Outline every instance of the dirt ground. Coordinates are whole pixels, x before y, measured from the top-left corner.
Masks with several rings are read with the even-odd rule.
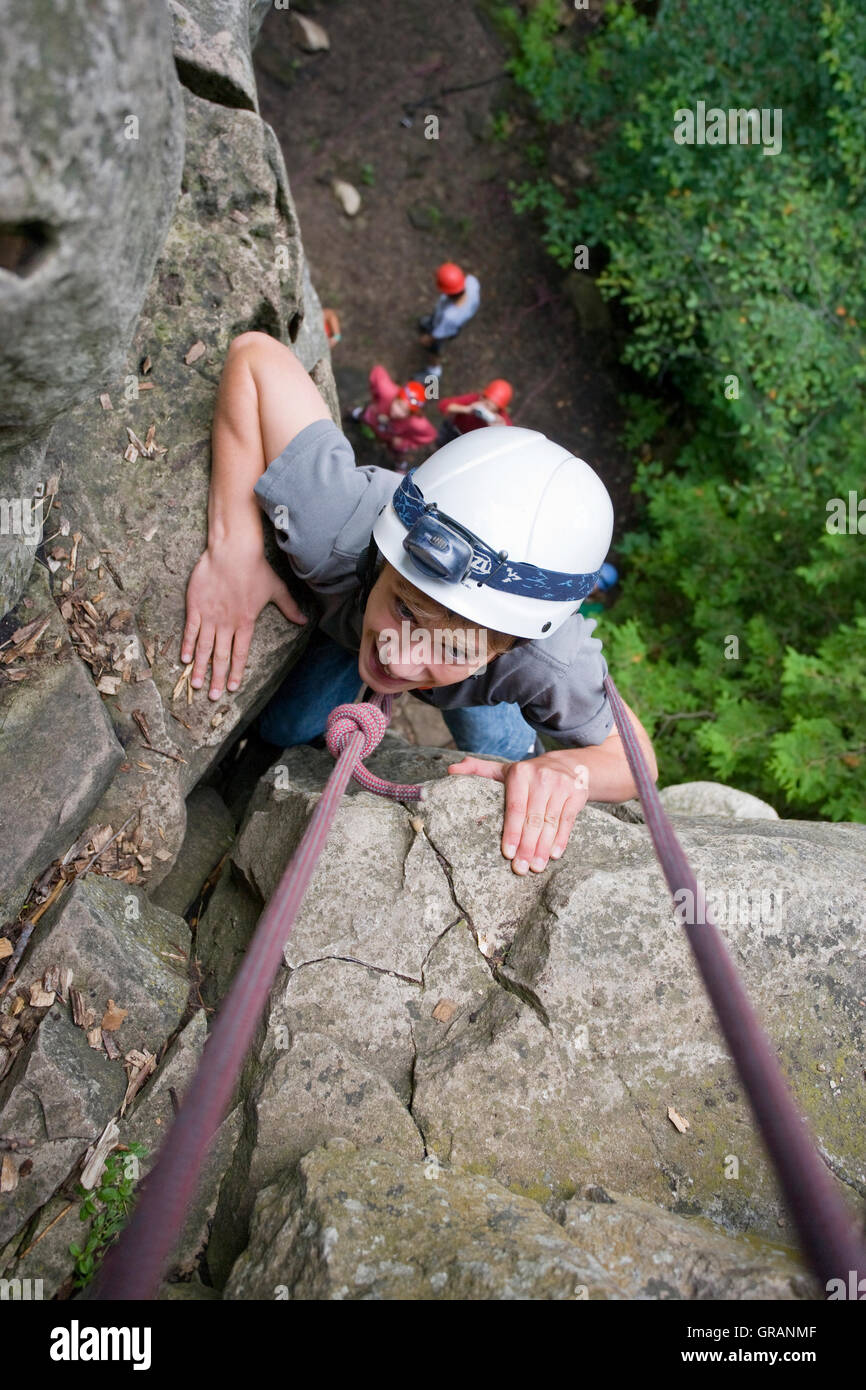
[[[467,0],[378,0],[374,6],[347,0],[320,0],[303,11],[328,30],[330,50],[309,55],[293,42],[289,10],[271,10],[254,56],[262,111],[281,142],[313,279],[323,304],[338,311],[343,337],[332,353],[343,412],[365,400],[368,370],[379,361],[401,380],[422,373],[427,357],[417,341],[416,319],[434,306],[434,268],[452,259],[481,280],[481,310],[443,354],[442,396],[479,389],[493,376],[505,376],[515,387],[511,415],[516,425],[540,430],[589,462],[606,481],[619,519],[630,510],[628,461],[616,437],[622,419],[616,396],[625,386],[613,367],[600,365],[609,345],[583,333],[566,288],[566,276],[543,251],[535,227],[511,210],[508,183],[534,174],[522,151],[535,134],[521,112],[521,102],[504,70],[506,50],[484,16]],[[362,207],[353,219],[343,213],[330,186],[334,178],[346,179],[361,193]],[[359,463],[388,463],[379,445],[364,439],[355,423],[346,424]],[[424,138],[430,115],[438,117],[438,139]],[[509,130],[507,141],[491,138],[492,120]],[[437,425],[441,415],[431,402],[427,414]]]

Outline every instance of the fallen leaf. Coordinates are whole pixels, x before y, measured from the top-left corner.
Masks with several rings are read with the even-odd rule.
[[[457,1011],[457,1006],[455,1002],[446,998],[440,998],[436,1005],[432,1011],[432,1017],[443,1023],[449,1023]]]
[[[0,1165],[0,1192],[11,1192],[16,1189],[18,1182],[18,1167],[8,1153],[3,1155],[2,1162]]]
[[[49,1007],[55,1002],[55,991],[45,991],[41,981],[36,981],[30,987],[30,998],[29,1002],[32,1007]]]
[[[120,676],[114,676],[106,675],[101,677],[96,686],[97,690],[102,693],[109,695],[117,695],[121,681]]]
[[[171,698],[173,702],[176,698],[177,699],[184,685],[188,680],[193,668],[194,662],[190,662],[185,668],[177,682],[173,690]]]
[[[98,1140],[89,1147],[85,1155],[84,1165],[80,1178],[81,1185],[88,1190],[92,1189],[97,1183],[103,1172],[107,1155],[116,1145],[120,1132],[119,1128],[114,1120],[110,1119]]]
[[[121,1008],[109,997],[107,1008],[103,1016],[101,1024],[102,1029],[110,1032],[119,1029],[124,1020],[128,1015],[128,1011]]]
[[[103,393],[99,397],[103,410],[108,411],[113,409],[112,403],[110,397],[107,393]]]
[[[683,1118],[673,1107],[669,1106],[667,1111],[667,1115],[669,1119],[675,1127],[681,1133],[685,1133],[690,1127],[689,1121]]]
[[[185,364],[191,365],[205,354],[206,350],[205,344],[199,339],[189,349],[184,358]]]
[[[4,959],[13,953],[13,946],[7,937],[0,937],[0,959]]]

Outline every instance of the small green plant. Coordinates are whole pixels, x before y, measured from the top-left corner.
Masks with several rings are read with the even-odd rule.
[[[373,186],[375,183],[375,175],[373,163],[365,162],[361,167],[360,174],[360,181],[367,186]]]
[[[83,1222],[92,1220],[84,1248],[73,1242],[68,1248],[75,1261],[75,1288],[83,1288],[91,1281],[108,1248],[112,1245],[129,1218],[133,1204],[133,1189],[137,1175],[137,1160],[147,1155],[146,1147],[138,1143],[132,1143],[123,1150],[114,1151],[108,1156],[99,1186],[89,1191],[79,1184],[76,1193],[83,1198],[78,1218]]]
[[[490,138],[493,142],[506,143],[510,136],[512,125],[512,118],[510,113],[504,109],[492,115],[489,126]]]

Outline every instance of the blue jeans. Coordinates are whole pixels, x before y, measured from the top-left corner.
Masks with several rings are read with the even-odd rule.
[[[341,647],[319,629],[313,635],[303,655],[258,717],[258,730],[263,739],[281,748],[309,742],[324,733],[327,716],[336,705],[353,701],[362,683],[358,670],[357,655]],[[441,710],[445,721],[458,748],[465,752],[498,756],[514,761],[534,756],[536,733],[525,720],[518,704],[500,703],[495,705]]]

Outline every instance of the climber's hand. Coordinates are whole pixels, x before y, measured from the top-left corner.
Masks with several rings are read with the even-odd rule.
[[[505,783],[506,804],[501,847],[503,855],[511,861],[514,873],[540,872],[546,867],[550,858],[558,859],[564,851],[575,820],[588,799],[588,770],[583,764],[576,764],[565,753],[553,752],[531,759],[510,763],[494,762],[471,756],[449,767],[448,772],[457,775],[479,775]]]
[[[214,701],[221,696],[230,662],[228,689],[231,693],[238,688],[244,672],[257,616],[268,602],[273,602],[291,622],[304,626],[307,619],[292,597],[286,585],[266,560],[260,544],[252,544],[245,550],[234,543],[230,546],[208,548],[198,560],[188,583],[186,599],[186,619],[181,648],[181,660],[185,665],[195,658],[191,679],[191,686],[198,689],[204,682],[208,664],[213,653],[213,666],[209,696]]]

